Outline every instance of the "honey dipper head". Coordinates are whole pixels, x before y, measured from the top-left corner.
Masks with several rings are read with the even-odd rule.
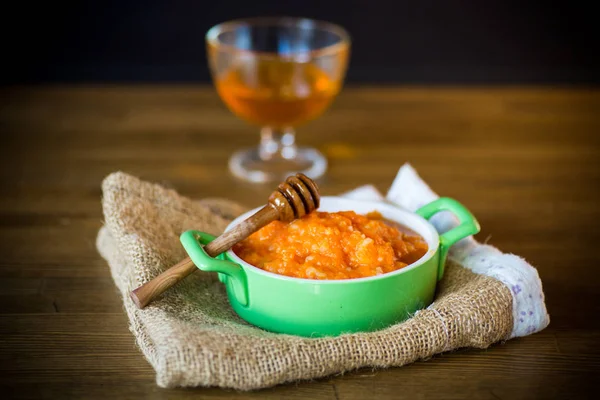
[[[320,204],[320,196],[318,187],[315,182],[303,174],[299,173],[294,176],[288,177],[285,182],[281,183],[276,190],[271,195],[268,202],[279,211],[279,220],[286,222],[296,219],[316,210]]]

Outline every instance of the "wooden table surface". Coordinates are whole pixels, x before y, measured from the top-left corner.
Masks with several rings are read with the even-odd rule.
[[[366,370],[249,393],[209,388],[167,390],[156,387],[153,371],[137,349],[107,265],[95,250],[95,237],[102,223],[100,182],[109,172],[121,170],[171,187],[190,197],[224,196],[258,207],[272,187],[236,183],[227,170],[227,157],[237,148],[258,143],[257,130],[232,117],[209,86],[151,87],[71,87],[5,88],[0,91],[1,176],[0,219],[1,258],[0,263],[0,382],[2,397],[27,398],[307,398],[322,399],[407,398],[472,398],[491,399],[584,398],[600,376],[600,302],[598,298],[600,149],[600,92],[589,89],[532,88],[347,88],[323,117],[299,130],[298,142],[320,148],[330,159],[328,175],[319,181],[323,194],[336,194],[370,182],[385,193],[401,164],[409,161],[437,193],[459,199],[476,214],[483,228],[477,239],[519,255],[537,267],[545,289],[551,325],[538,334],[501,343],[484,350],[460,350],[400,368],[384,370]]]

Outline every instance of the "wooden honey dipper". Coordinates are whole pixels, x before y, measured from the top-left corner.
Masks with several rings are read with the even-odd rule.
[[[289,177],[269,196],[268,202],[264,207],[248,218],[242,221],[232,229],[222,234],[204,247],[205,252],[210,256],[214,257],[228,250],[235,245],[271,222],[276,220],[287,222],[294,220],[314,211],[319,207],[320,199],[319,189],[315,182],[303,174],[299,173]],[[143,308],[167,290],[189,275],[197,269],[192,260],[188,257],[168,269],[148,282],[131,292],[130,296],[139,309]]]

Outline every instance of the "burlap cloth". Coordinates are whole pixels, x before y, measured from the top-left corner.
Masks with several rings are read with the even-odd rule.
[[[442,352],[465,347],[485,348],[496,342],[508,339],[513,329],[513,294],[505,284],[493,278],[474,273],[455,263],[449,262],[434,304],[404,322],[378,332],[350,334],[337,337],[312,339],[266,332],[250,325],[237,316],[229,306],[224,288],[214,273],[197,272],[143,310],[137,309],[128,295],[129,291],[146,282],[186,255],[179,241],[179,235],[185,230],[196,229],[219,235],[234,217],[245,211],[244,207],[225,200],[213,199],[194,201],[158,185],[145,182],[119,171],[108,176],[102,184],[105,225],[99,232],[97,246],[102,256],[106,259],[115,282],[122,295],[124,306],[130,321],[130,328],[141,351],[156,371],[157,384],[162,387],[191,386],[216,386],[246,390],[263,388],[286,382],[316,378],[364,367],[384,367],[401,366]]]

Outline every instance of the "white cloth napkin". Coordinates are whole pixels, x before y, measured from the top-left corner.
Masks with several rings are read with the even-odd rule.
[[[537,271],[533,266],[517,255],[504,253],[490,245],[478,243],[473,237],[467,237],[450,248],[449,258],[476,273],[490,276],[503,282],[511,291],[513,298],[513,315],[514,321],[513,328],[510,338],[526,336],[542,330],[548,326],[550,319],[546,309],[542,284]],[[361,200],[375,200],[384,201],[414,211],[439,197],[419,176],[413,167],[407,163],[401,167],[387,194],[383,196],[373,185],[364,185],[342,195],[345,197]],[[458,224],[457,220],[450,212],[440,212],[429,220],[441,234]]]

